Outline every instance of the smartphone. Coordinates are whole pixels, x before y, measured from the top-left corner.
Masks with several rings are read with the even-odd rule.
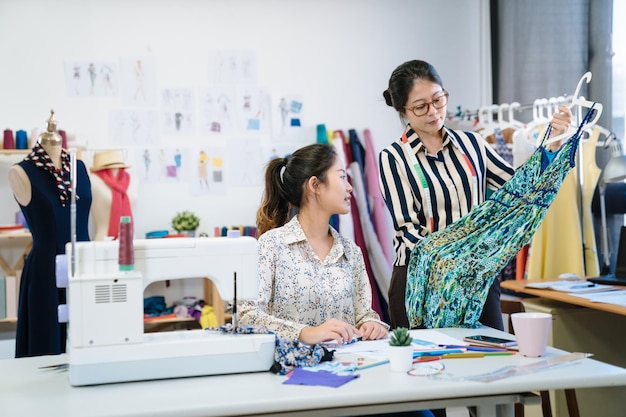
[[[475,345],[493,347],[502,348],[506,348],[516,346],[517,342],[514,340],[507,339],[489,336],[483,335],[474,335],[470,336],[466,336],[463,340],[471,344]]]

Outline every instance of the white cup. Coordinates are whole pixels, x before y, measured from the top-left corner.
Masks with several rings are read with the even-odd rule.
[[[548,313],[530,312],[525,312],[521,313],[515,313],[511,315],[512,322],[518,345],[519,353],[528,357],[539,357],[545,355],[548,343],[552,322],[552,315]]]

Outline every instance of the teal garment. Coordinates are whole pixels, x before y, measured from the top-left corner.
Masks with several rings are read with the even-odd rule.
[[[542,144],[503,187],[461,219],[419,241],[412,251],[407,270],[407,280],[405,304],[410,327],[430,328],[459,327],[475,328],[480,326],[479,319],[489,288],[498,274],[530,240],[541,223],[547,210],[557,194],[564,179],[575,164],[575,157],[583,127],[595,112],[592,108],[587,114],[574,135],[569,138],[551,161],[543,144],[549,135],[549,129],[543,139]]]

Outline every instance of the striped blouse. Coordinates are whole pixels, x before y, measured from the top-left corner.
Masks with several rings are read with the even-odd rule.
[[[471,210],[474,193],[477,193],[477,200],[479,204],[485,200],[487,189],[497,190],[513,175],[514,169],[503,160],[479,134],[444,128],[443,147],[436,155],[430,155],[409,124],[404,132],[420,166],[428,185],[433,213],[428,213],[428,205],[424,194],[426,189],[422,184],[401,139],[394,142],[381,151],[379,158],[380,179],[379,184],[385,202],[391,214],[395,231],[393,243],[396,254],[395,266],[407,265],[410,253],[417,241],[429,233],[429,218],[433,216],[434,231],[441,229],[459,219]],[[477,190],[474,190],[474,180],[469,164],[473,165],[477,178]]]

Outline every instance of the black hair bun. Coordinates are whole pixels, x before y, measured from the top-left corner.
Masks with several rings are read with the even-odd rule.
[[[393,107],[392,98],[391,100],[391,95],[388,89],[383,92],[383,96],[387,105],[391,107]]]

